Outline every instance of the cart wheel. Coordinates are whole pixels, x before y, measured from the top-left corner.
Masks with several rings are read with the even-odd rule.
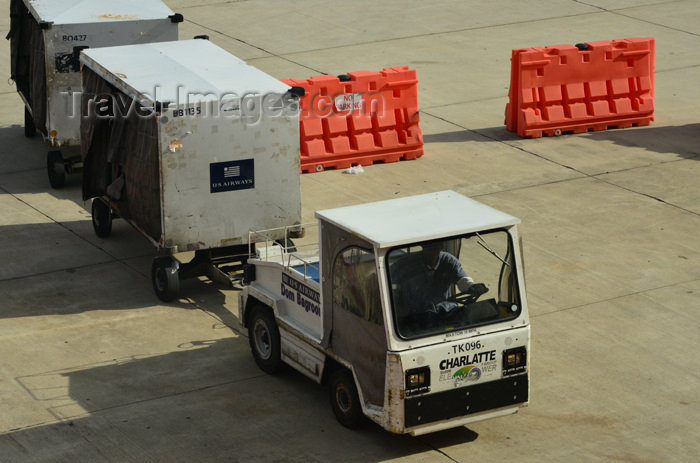
[[[285,249],[287,253],[292,253],[297,252],[296,246],[295,245],[292,239],[287,237],[288,238],[277,240],[274,242],[278,244],[278,245]]]
[[[329,396],[332,409],[338,421],[345,427],[352,429],[359,427],[365,420],[360,403],[359,397],[353,376],[350,370],[343,368],[337,368],[331,375],[329,385]]]
[[[176,298],[179,290],[179,286],[178,263],[171,257],[160,257],[154,259],[152,266],[152,281],[155,292],[158,298],[164,302],[170,302]]]
[[[25,105],[24,112],[24,132],[26,137],[29,138],[36,136],[36,127],[34,123],[32,114],[31,114]]]
[[[112,226],[112,213],[110,207],[102,200],[96,197],[92,202],[92,222],[95,233],[99,237],[105,238],[111,236]]]
[[[52,188],[57,189],[62,188],[65,184],[65,164],[60,151],[49,151],[47,155],[47,168],[50,184]]]
[[[252,311],[248,327],[249,335],[249,341],[253,355],[258,366],[261,370],[269,374],[275,374],[282,370],[281,351],[281,346],[279,330],[272,314],[268,308],[260,305],[256,305],[251,309]]]

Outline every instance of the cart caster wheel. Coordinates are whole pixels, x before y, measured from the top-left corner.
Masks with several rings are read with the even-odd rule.
[[[24,129],[25,137],[30,138],[34,137],[36,134],[36,127],[33,120],[33,116],[25,106],[24,111]]]
[[[112,227],[112,213],[110,207],[102,200],[96,197],[92,202],[92,222],[94,230],[97,236],[103,238],[109,237],[111,235]]]
[[[160,257],[154,259],[152,266],[152,281],[155,292],[158,298],[164,302],[170,302],[176,298],[178,293],[179,287],[178,263],[172,257]]]
[[[274,241],[288,253],[292,253],[297,252],[296,246],[295,245],[292,239],[287,237],[287,238]]]
[[[355,429],[361,426],[365,421],[365,419],[359,399],[359,395],[355,383],[352,372],[345,368],[338,368],[331,374],[329,384],[329,396],[332,409],[339,423],[345,427],[351,429]]]
[[[49,151],[47,155],[47,169],[51,187],[55,189],[61,189],[65,184],[65,164],[60,151]]]

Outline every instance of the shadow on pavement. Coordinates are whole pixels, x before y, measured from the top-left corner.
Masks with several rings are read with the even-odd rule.
[[[584,133],[581,136],[595,140],[612,142],[620,146],[641,148],[660,153],[672,153],[686,159],[700,159],[700,123],[675,126],[656,126],[652,125],[628,130],[623,129],[617,130]]]
[[[660,153],[672,153],[686,159],[700,159],[700,123],[675,126],[648,126],[629,129],[616,129],[578,134],[565,134],[560,137],[583,137],[598,141],[607,141],[624,147],[639,148]],[[424,143],[486,142],[498,141],[503,142],[524,140],[515,133],[508,131],[504,126],[464,130],[434,134],[423,134]]]
[[[517,140],[520,139],[517,135],[510,132],[503,127],[498,127],[469,130],[470,129],[432,134],[423,134],[423,139],[425,144],[434,143],[449,143],[472,142],[487,142]]]
[[[432,451],[437,448],[475,441],[479,435],[465,427],[414,438],[407,435],[394,435],[369,422],[356,432],[346,429],[336,422],[328,403],[326,389],[291,369],[275,376],[266,375],[258,370],[250,353],[246,337],[208,340],[196,340],[178,345],[173,352],[129,357],[40,374],[16,378],[34,400],[46,402],[49,410],[60,422],[12,432],[0,436],[0,446],[5,448],[7,461],[23,461],[29,457],[46,462],[72,461],[76,457],[83,461],[164,461],[199,461],[205,448],[208,461],[379,462]]]

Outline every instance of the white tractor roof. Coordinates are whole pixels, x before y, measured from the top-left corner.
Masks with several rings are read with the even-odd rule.
[[[252,66],[209,41],[201,39],[185,40],[89,49],[81,51],[81,62],[131,97],[143,102],[168,102],[182,107],[186,101],[223,101],[253,95],[282,94],[291,88],[277,79]]]
[[[370,242],[375,246],[383,248],[478,231],[511,226],[520,223],[519,219],[452,191],[444,191],[433,193],[344,207],[316,212],[317,218],[335,225]]]
[[[157,19],[162,19],[174,14],[161,0],[38,0],[30,1],[24,0],[25,4],[39,22],[44,21],[56,24],[76,24]]]

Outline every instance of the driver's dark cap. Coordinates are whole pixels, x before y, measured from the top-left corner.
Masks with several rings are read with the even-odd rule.
[[[434,250],[432,251],[438,250],[442,250],[443,248],[443,243],[441,242],[430,242],[422,245],[422,249],[425,250]]]

